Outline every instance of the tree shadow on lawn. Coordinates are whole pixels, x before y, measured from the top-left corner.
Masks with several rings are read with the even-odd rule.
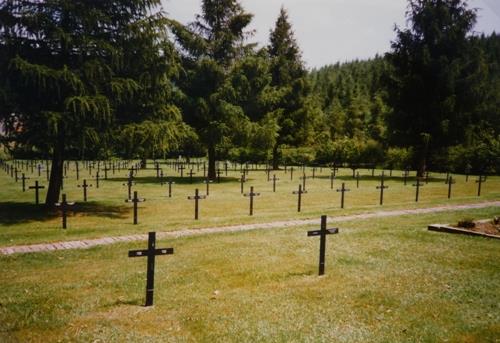
[[[192,183],[189,176],[185,176],[182,178],[179,176],[171,177],[173,176],[164,176],[163,181],[165,186],[166,182],[172,181],[176,184],[181,184],[186,185],[193,184],[201,184],[203,185],[206,178],[193,176]],[[136,184],[154,184],[161,185],[161,179],[153,176],[151,177],[134,177],[133,182]],[[223,183],[239,182],[239,178],[229,177],[222,177],[221,175],[220,181],[221,185]],[[128,182],[128,178],[108,178],[107,182],[108,181],[115,182],[122,182],[125,186]],[[210,183],[217,184],[217,179]]]
[[[371,175],[360,175],[359,178],[360,182],[365,181],[381,181],[381,175],[376,175],[372,177]],[[384,182],[391,181],[403,183],[405,179],[401,176],[392,176],[392,177],[388,175],[384,175]],[[429,177],[426,182],[425,179],[421,179],[421,183],[444,183],[446,178],[435,178]],[[339,180],[347,182],[356,182],[356,179],[351,176],[341,175],[343,176],[336,176],[334,180]],[[416,182],[416,176],[410,176],[406,178],[408,183]],[[320,176],[316,175],[316,179],[330,180],[330,175],[327,176],[321,175]],[[305,175],[309,178],[307,179],[312,179],[312,176]]]
[[[42,205],[38,205],[30,203],[20,202],[0,202],[0,224],[10,225],[38,221],[47,221],[61,216],[59,209],[49,210]],[[90,216],[103,217],[115,219],[119,219],[127,217],[131,209],[125,205],[116,206],[112,205],[105,205],[94,202],[88,202],[86,203],[78,203],[68,209],[68,216],[80,215],[81,216]]]

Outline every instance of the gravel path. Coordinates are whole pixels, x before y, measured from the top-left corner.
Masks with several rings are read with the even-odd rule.
[[[145,234],[138,234],[136,235],[120,236],[95,239],[90,239],[75,241],[69,241],[52,243],[2,247],[0,249],[0,254],[7,255],[18,253],[25,253],[42,252],[58,250],[80,249],[84,249],[96,246],[105,245],[121,242],[146,241],[149,235]],[[319,218],[315,219],[280,221],[265,223],[261,223],[208,228],[196,229],[189,229],[167,232],[157,232],[157,238],[174,238],[199,235],[245,231],[261,229],[268,229],[319,224]],[[441,206],[428,208],[404,210],[383,211],[328,218],[328,223],[337,222],[342,222],[352,220],[376,218],[444,212],[452,210],[457,211],[471,209],[476,209],[490,207],[500,207],[500,201],[492,201],[480,203],[448,206]]]

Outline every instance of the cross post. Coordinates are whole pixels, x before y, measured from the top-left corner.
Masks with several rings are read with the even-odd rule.
[[[421,187],[425,186],[421,184],[421,178],[417,177],[416,182],[417,183],[412,185],[415,187],[416,187],[416,191],[415,202],[418,202],[419,198],[419,191],[420,187]]]
[[[88,187],[92,187],[92,185],[87,184],[86,179],[84,179],[82,185],[78,185],[78,187],[82,187],[83,188],[84,202],[87,202],[87,189]]]
[[[147,256],[147,270],[146,293],[146,299],[145,306],[153,306],[154,290],[154,278],[155,260],[155,256],[160,255],[167,255],[174,254],[174,248],[164,248],[156,249],[156,232],[149,232],[148,237],[148,250],[132,250],[128,252],[128,257],[138,257]]]
[[[174,184],[176,183],[171,180],[168,180],[168,197],[171,198],[172,196],[172,184]]]
[[[276,174],[273,174],[273,192],[276,192],[276,181],[279,181],[279,178],[276,177]]]
[[[136,225],[138,224],[138,203],[146,201],[146,199],[142,198],[138,198],[138,192],[136,191],[134,191],[134,195],[133,199],[126,199],[125,202],[132,202],[133,204],[133,224]]]
[[[356,188],[359,188],[359,184],[360,178],[359,172],[357,172],[356,177]]]
[[[481,187],[482,183],[486,181],[486,177],[481,175],[479,175],[478,180],[474,181],[477,183],[478,183],[478,189],[477,196],[479,197],[481,194]]]
[[[35,201],[38,206],[39,203],[39,189],[42,189],[46,187],[44,186],[40,186],[38,181],[35,181],[35,186],[30,186],[29,189],[35,189]]]
[[[75,205],[75,202],[67,202],[66,198],[66,194],[62,194],[62,201],[55,204],[55,206],[57,206],[61,208],[62,216],[62,227],[63,229],[67,229],[67,214],[68,206],[72,206]]]
[[[448,199],[452,198],[451,197],[452,184],[456,183],[456,181],[450,176],[449,175],[448,182]]]
[[[22,173],[22,178],[21,176],[22,184],[22,191],[25,192],[26,190],[26,180],[30,178],[27,178],[24,173]]]
[[[240,180],[240,189],[242,195],[244,191],[244,184],[246,181],[245,173],[242,173]]]
[[[294,191],[291,193],[299,195],[298,196],[298,203],[297,208],[298,212],[301,212],[301,202],[302,194],[308,193],[307,192],[307,191],[302,189],[302,185],[299,184],[299,186],[298,191]]]
[[[209,196],[209,189],[210,183],[212,183],[211,179],[210,181],[209,178],[207,178],[203,181],[206,185],[206,196]]]
[[[388,186],[385,186],[384,183],[384,173],[383,171],[381,175],[380,186],[375,187],[378,189],[380,189],[380,200],[379,204],[382,205],[383,205],[383,199],[384,189],[388,188]]]
[[[332,190],[333,188],[335,176],[335,172],[332,172],[330,176],[330,184]]]
[[[253,206],[254,200],[252,199],[256,196],[260,196],[260,193],[256,193],[254,192],[254,188],[252,185],[250,188],[250,192],[244,194],[245,197],[249,197],[250,199],[250,208],[249,215],[252,216],[253,214]]]
[[[344,197],[345,192],[351,191],[349,190],[351,189],[346,189],[345,187],[345,183],[342,183],[342,187],[341,188],[336,190],[337,192],[341,192],[341,207],[343,210],[344,206],[344,199],[345,195]]]
[[[193,169],[190,169],[190,171],[188,175],[189,175],[190,179],[190,183],[192,184],[193,180],[193,175],[195,175],[195,172],[194,174]]]
[[[311,237],[320,236],[320,242],[319,265],[319,276],[324,275],[325,269],[325,263],[326,241],[326,235],[334,234],[338,234],[339,232],[338,228],[327,229],[327,216],[322,214],[321,219],[321,225],[320,230],[308,231],[306,236]]]
[[[206,196],[200,195],[199,194],[199,190],[197,189],[195,189],[195,196],[189,196],[188,199],[191,200],[195,200],[195,220],[198,220],[199,208],[199,200],[202,199],[206,199]]]

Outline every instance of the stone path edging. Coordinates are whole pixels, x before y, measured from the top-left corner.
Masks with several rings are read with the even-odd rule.
[[[107,245],[122,242],[147,241],[148,234],[137,234],[135,235],[119,236],[75,241],[71,241],[4,247],[0,247],[0,254],[7,255],[18,253],[28,253],[75,249],[84,249],[96,246]],[[278,221],[265,223],[247,224],[230,226],[195,229],[189,229],[167,232],[157,232],[157,238],[174,238],[219,233],[227,233],[263,229],[270,229],[277,228],[319,224],[319,219],[308,219],[304,220]],[[488,207],[500,207],[500,201],[487,202],[472,204],[442,206],[426,208],[405,210],[383,211],[327,218],[329,223],[347,221],[351,220],[389,217],[405,215],[435,213],[453,210],[459,210],[476,209]]]

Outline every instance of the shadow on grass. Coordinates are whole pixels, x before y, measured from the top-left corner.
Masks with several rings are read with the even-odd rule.
[[[359,178],[360,183],[364,181],[380,181],[381,178],[379,174],[372,177],[371,175],[360,175]],[[403,183],[405,179],[401,176],[394,176],[384,175],[385,182],[391,181]],[[421,183],[425,184],[426,183],[444,183],[446,178],[435,178],[429,177],[427,181],[421,179]],[[341,175],[343,176],[336,176],[334,180],[339,180],[347,182],[356,182],[356,179],[351,176]],[[327,175],[316,175],[316,179],[330,180],[330,175],[326,176]],[[416,182],[416,176],[407,177],[407,182],[408,184]],[[312,176],[306,175],[308,179],[312,179]]]
[[[0,202],[0,224],[15,224],[32,222],[37,221],[48,221],[60,216],[60,212],[58,209],[52,210],[48,210],[42,205],[38,205],[30,203],[20,202]],[[120,206],[104,205],[93,202],[89,202],[87,203],[77,203],[68,210],[68,216],[78,215],[103,217],[110,218],[123,218],[127,217],[130,210],[128,206]]]
[[[193,176],[192,181],[189,176],[185,176],[182,178],[179,176],[174,177],[170,176],[163,177],[164,186],[168,181],[172,181],[176,184],[181,184],[186,185],[193,184],[203,184],[205,178],[201,177],[197,177]],[[156,184],[160,186],[161,182],[160,178],[152,177],[142,177],[134,177],[133,182],[136,184]],[[221,185],[223,183],[239,182],[239,178],[229,177],[225,177],[221,176],[220,181]],[[115,182],[120,182],[126,185],[128,178],[108,178],[107,182],[108,181]],[[217,184],[217,179],[211,183]]]

